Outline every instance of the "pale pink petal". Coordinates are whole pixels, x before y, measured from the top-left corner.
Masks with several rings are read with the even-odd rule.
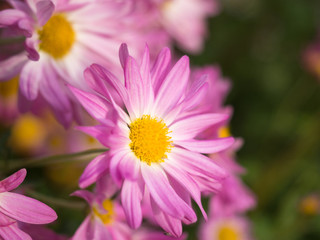
[[[130,154],[127,149],[125,149],[121,151],[117,151],[117,152],[112,154],[112,157],[110,161],[110,174],[115,182],[119,185],[121,182],[123,178],[121,171],[119,167],[119,165],[122,159],[128,157]]]
[[[164,162],[162,165],[167,173],[169,174],[189,193],[198,205],[205,219],[207,219],[207,215],[203,208],[201,201],[201,195],[199,187],[192,177],[190,176],[179,168],[169,161]]]
[[[212,140],[195,140],[179,141],[175,141],[175,144],[182,146],[184,148],[188,149],[188,150],[200,153],[209,154],[219,152],[228,148],[234,143],[234,138],[232,137],[229,137],[225,138],[220,138]]]
[[[19,229],[17,225],[13,224],[6,227],[0,227],[0,239],[7,240],[32,240],[32,238],[26,233]]]
[[[75,128],[95,138],[101,143],[108,148],[109,144],[107,136],[110,134],[111,129],[106,127],[105,126],[105,125],[109,127],[114,127],[114,123],[108,119],[104,120],[104,125],[98,126],[76,126]]]
[[[40,82],[43,79],[42,64],[41,62],[29,61],[28,61],[23,68],[20,74],[20,84],[19,86],[21,90],[21,93],[29,100],[33,100],[37,99]]]
[[[11,79],[19,74],[21,70],[28,60],[28,59],[25,53],[24,52],[19,54],[18,54],[0,62],[0,70],[1,68],[0,75],[0,81],[6,81]]]
[[[192,221],[196,221],[196,216],[194,212],[190,206],[180,198],[170,184],[165,173],[161,168],[161,167],[155,164],[150,165],[150,166],[145,163],[141,163],[141,169],[142,175],[146,185],[150,193],[150,194],[162,211],[166,212],[166,213],[179,219],[183,219],[185,217]]]
[[[81,188],[85,188],[97,181],[105,172],[109,167],[109,151],[98,156],[91,161],[87,166],[81,176],[79,180],[79,185]]]
[[[22,11],[15,9],[6,9],[1,11],[0,12],[0,27],[5,27],[10,26],[15,24],[20,20],[26,17],[26,14]]]
[[[112,237],[112,236],[108,229],[100,220],[96,219],[92,224],[91,226],[92,228],[93,234],[92,238],[88,238],[87,240],[92,240],[90,239],[99,240],[115,240]]]
[[[43,203],[37,200],[19,194],[8,192],[0,193],[0,211],[6,215],[12,218],[22,222],[34,224],[46,224],[55,221],[57,218],[55,211]]]
[[[161,86],[162,82],[169,70],[170,65],[171,61],[171,53],[169,48],[163,48],[157,57],[153,66],[151,70],[151,80],[154,87],[155,94],[156,93],[157,93],[160,86]]]
[[[41,26],[45,25],[45,23],[49,20],[52,15],[55,8],[54,4],[50,1],[46,1],[45,0],[41,1],[38,1],[36,4],[36,14],[39,25]]]
[[[139,185],[137,181],[124,180],[121,193],[121,200],[122,204],[129,226],[135,229],[139,227],[141,225],[142,219],[141,202],[143,194],[142,187],[140,186]]]
[[[152,212],[153,210],[153,215],[156,221],[163,229],[171,234],[175,237],[177,237],[181,236],[182,232],[182,225],[181,220],[180,220],[169,215],[162,211],[158,206],[153,199],[152,197],[150,200],[151,204]]]
[[[69,195],[72,196],[76,196],[81,198],[85,200],[86,200],[91,206],[94,201],[95,197],[93,193],[86,190],[78,190]]]
[[[157,113],[162,117],[166,113],[172,109],[178,102],[182,96],[188,83],[190,71],[189,64],[189,59],[187,56],[183,56],[174,66],[165,78],[162,83],[156,96],[155,101],[155,106]]]
[[[144,109],[145,103],[146,103],[144,87],[145,87],[140,74],[140,70],[138,65],[134,59],[130,56],[127,59],[126,65],[124,70],[125,76],[125,85],[128,91],[129,97],[132,104],[133,109],[132,109],[135,116],[139,117]]]
[[[18,187],[24,180],[26,176],[27,171],[25,170],[27,169],[21,169],[8,177],[1,181],[0,182],[0,193],[3,192],[10,191]]]
[[[214,180],[221,180],[227,177],[227,174],[225,170],[216,164],[209,158],[201,154],[190,151],[176,147],[175,146],[170,154],[170,159],[167,160],[172,161],[176,164],[181,168],[194,175],[200,176]]]
[[[173,141],[184,140],[193,138],[200,133],[209,127],[213,125],[226,120],[229,116],[230,115],[225,114],[207,113],[209,114],[204,114],[191,116],[177,121],[175,122],[170,126],[169,127],[172,132],[173,138],[172,136]]]
[[[138,178],[140,171],[140,166],[139,161],[132,153],[128,153],[126,157],[123,158],[120,162],[118,167],[124,179],[135,180]]]

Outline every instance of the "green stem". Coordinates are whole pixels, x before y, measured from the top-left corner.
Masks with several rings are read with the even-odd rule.
[[[51,206],[61,207],[65,208],[74,209],[84,209],[86,205],[84,202],[80,201],[70,201],[65,199],[57,198],[56,198],[42,194],[32,190],[29,189],[25,191],[29,196],[34,198]]]
[[[8,165],[6,169],[9,171],[25,167],[39,167],[51,164],[59,163],[62,162],[79,161],[79,157],[81,157],[93,154],[97,154],[102,153],[107,151],[107,149],[89,149],[91,150],[87,150],[80,152],[68,154],[55,155],[51,156],[35,158],[33,159],[12,159],[7,162],[7,166]]]

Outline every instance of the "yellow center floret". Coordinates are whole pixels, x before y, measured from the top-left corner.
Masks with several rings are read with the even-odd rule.
[[[137,119],[130,124],[130,133],[129,137],[131,141],[130,148],[137,158],[145,162],[149,165],[152,163],[158,163],[163,162],[167,155],[171,150],[173,146],[171,140],[170,142],[171,137],[167,135],[169,135],[169,129],[163,121],[156,118],[153,118],[149,115],[143,115],[142,117]]]
[[[218,239],[221,240],[238,240],[240,239],[236,230],[229,226],[224,226],[220,228],[218,235]]]
[[[103,201],[102,206],[107,212],[106,213],[102,213],[100,212],[98,207],[93,207],[93,211],[94,215],[100,218],[103,223],[107,225],[111,223],[112,223],[114,214],[114,207],[113,202],[109,199],[107,199]]]
[[[48,21],[38,33],[40,42],[39,46],[42,51],[46,52],[56,59],[60,59],[64,57],[71,49],[72,45],[74,44],[75,38],[75,33],[70,22],[66,19],[64,15],[58,14],[51,17]]]

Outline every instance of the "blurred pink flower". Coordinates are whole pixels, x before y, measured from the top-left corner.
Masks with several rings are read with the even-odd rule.
[[[26,174],[26,169],[22,169],[0,182],[0,236],[5,240],[27,240],[32,238],[28,234],[19,229],[18,222],[22,222],[32,224],[46,224],[55,221],[57,218],[55,211],[46,205],[34,199],[24,196],[20,194],[8,192],[18,187],[22,183],[25,178]]]
[[[129,225],[134,228],[140,226],[142,220],[141,203],[145,187],[150,195],[151,206],[156,220],[159,225],[174,236],[180,236],[182,232],[181,220],[185,223],[191,223],[197,220],[196,215],[191,206],[190,198],[192,197],[205,215],[201,202],[200,189],[198,183],[203,182],[211,183],[207,190],[217,191],[221,182],[226,176],[225,171],[201,153],[212,153],[221,151],[229,147],[234,141],[232,137],[203,140],[193,138],[207,128],[227,119],[229,115],[212,113],[195,114],[188,109],[200,102],[199,91],[205,84],[205,78],[201,78],[194,82],[194,87],[186,91],[189,80],[189,58],[185,55],[171,68],[170,63],[171,57],[169,49],[165,48],[161,51],[152,68],[149,63],[149,50],[147,46],[140,66],[128,53],[126,45],[122,45],[120,49],[120,61],[124,69],[125,83],[124,85],[113,76],[109,71],[98,65],[94,64],[85,71],[85,77],[95,94],[82,91],[74,87],[70,87],[74,94],[92,116],[101,123],[97,126],[78,128],[94,137],[111,150],[94,159],[87,167],[80,179],[80,186],[85,187],[93,183],[108,170],[116,182],[122,185],[122,203]],[[110,91],[113,87],[124,103],[127,113],[116,103]],[[106,116],[110,114],[116,116],[116,120],[110,120]]]
[[[161,31],[167,32],[168,36],[166,40],[167,44],[173,40],[177,42],[180,47],[192,53],[198,53],[203,49],[204,41],[208,31],[207,23],[207,19],[212,16],[217,14],[219,11],[219,4],[217,0],[141,0],[137,0],[136,7],[140,13],[141,17],[145,18],[144,25],[150,31],[154,31],[158,29],[157,35],[161,35]]]
[[[203,222],[200,228],[199,235],[199,239],[204,240],[253,240],[251,233],[251,227],[249,221],[245,217],[235,216],[230,217],[215,217],[209,218],[208,222]]]
[[[83,70],[92,63],[99,63],[109,67],[115,71],[117,50],[123,40],[131,42],[135,51],[139,52],[139,43],[141,43],[141,53],[143,49],[143,36],[141,32],[134,31],[130,28],[134,23],[129,24],[126,16],[131,14],[132,1],[102,1],[80,0],[62,0],[30,1],[6,0],[14,8],[0,11],[0,27],[7,29],[14,33],[25,38],[23,51],[0,62],[0,80],[4,81],[19,75],[20,81],[20,93],[19,105],[24,112],[29,109],[30,101],[34,102],[38,98],[42,98],[51,105],[59,121],[67,127],[73,119],[79,119],[79,110],[76,106],[75,100],[69,90],[65,85],[64,81],[83,89],[87,87],[83,78]]]

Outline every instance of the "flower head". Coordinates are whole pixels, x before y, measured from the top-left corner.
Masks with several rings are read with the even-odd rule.
[[[190,198],[194,199],[205,215],[200,198],[203,182],[207,182],[206,191],[217,191],[221,182],[226,176],[226,172],[201,153],[212,153],[221,151],[229,147],[233,142],[233,137],[203,140],[199,140],[195,137],[207,128],[228,118],[227,114],[208,113],[196,114],[192,111],[188,111],[190,106],[198,103],[202,99],[197,96],[198,92],[205,84],[205,78],[201,78],[194,83],[196,87],[186,90],[189,80],[189,59],[185,55],[171,68],[171,62],[170,52],[166,47],[160,53],[154,65],[150,68],[148,47],[147,46],[140,65],[129,55],[126,45],[122,45],[120,49],[120,58],[124,71],[125,84],[121,83],[115,76],[101,66],[95,64],[86,70],[84,74],[88,84],[96,93],[88,93],[73,87],[70,87],[77,98],[92,116],[99,121],[101,125],[90,127],[78,127],[83,131],[89,133],[111,150],[99,156],[88,165],[80,179],[80,186],[85,187],[94,182],[108,170],[116,183],[122,186],[121,195],[122,203],[129,225],[136,228],[140,225],[142,220],[141,201],[144,193],[149,194],[153,213],[158,224],[173,235],[178,236],[182,234],[181,222],[190,223],[197,221],[196,215],[191,206]],[[122,100],[126,109],[122,109],[114,100],[115,92]],[[109,114],[114,114],[112,119],[107,118]],[[114,95],[109,89],[114,89]]]
[[[0,236],[4,239],[31,239],[28,234],[19,229],[18,222],[22,222],[32,224],[46,224],[56,220],[57,216],[53,209],[42,203],[34,199],[24,196],[20,194],[8,192],[18,187],[23,181],[26,175],[26,169],[22,169],[0,182]]]

